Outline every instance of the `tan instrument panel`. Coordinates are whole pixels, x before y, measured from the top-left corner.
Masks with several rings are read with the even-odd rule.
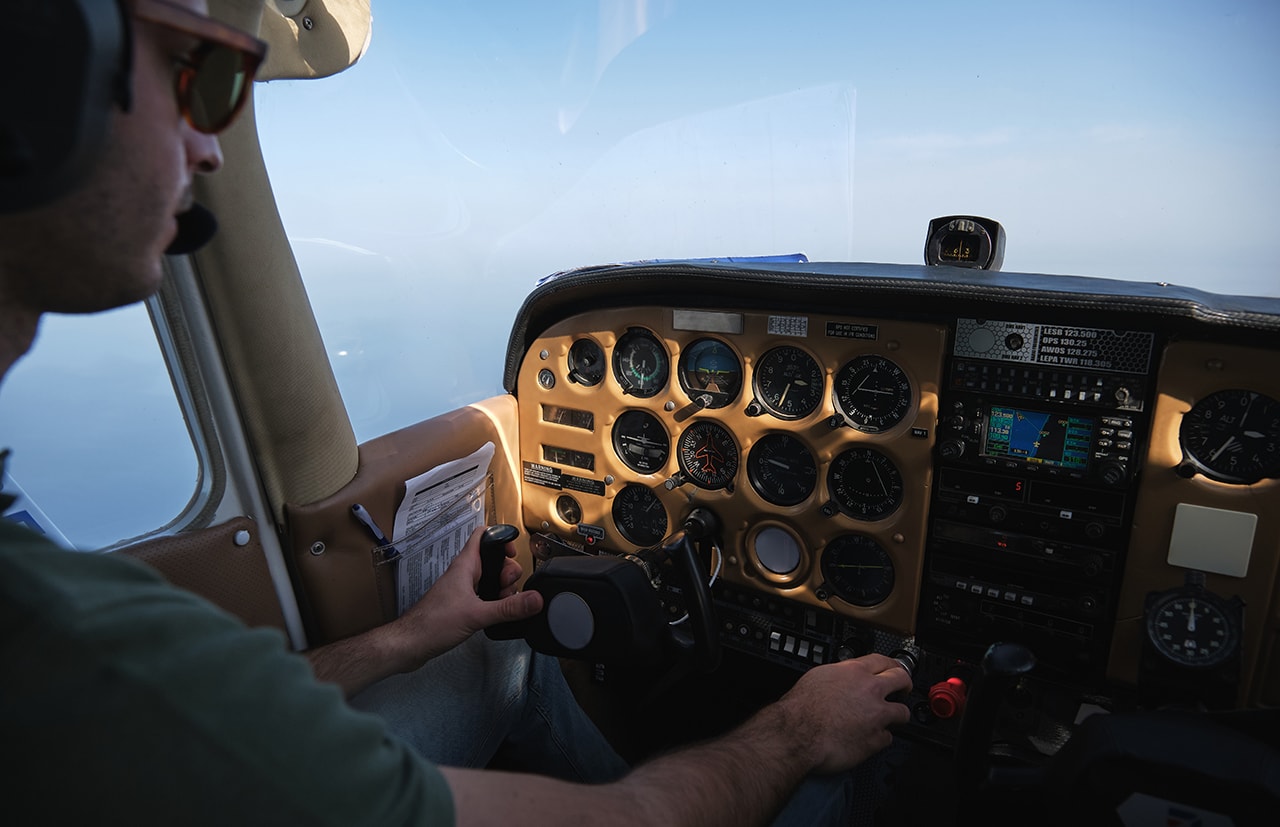
[[[645,307],[597,311],[563,320],[534,341],[519,370],[518,385],[524,520],[530,532],[549,532],[587,547],[625,553],[656,544],[676,530],[694,507],[710,508],[723,524],[720,577],[909,635],[920,590],[939,392],[948,330],[942,325],[841,317]]]

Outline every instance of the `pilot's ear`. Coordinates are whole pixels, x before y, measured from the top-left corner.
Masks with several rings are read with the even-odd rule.
[[[114,107],[130,107],[131,30],[123,0],[21,0],[4,8],[5,46],[0,51],[0,76],[9,79],[0,120],[0,213],[35,208],[73,189],[88,173],[100,151]]]

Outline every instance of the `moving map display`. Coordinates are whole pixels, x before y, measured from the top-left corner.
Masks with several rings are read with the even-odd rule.
[[[1083,470],[1088,466],[1093,428],[1092,418],[1042,412],[1003,406],[992,406],[988,413],[984,455],[1012,459],[1069,469]]]

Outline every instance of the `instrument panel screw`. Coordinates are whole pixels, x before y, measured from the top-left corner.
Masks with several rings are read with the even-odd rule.
[[[325,552],[326,548],[325,544],[320,541],[315,541],[310,548],[310,552],[312,555],[319,556]]]
[[[303,28],[309,31],[313,29],[315,24],[311,17],[308,16],[303,18]]]

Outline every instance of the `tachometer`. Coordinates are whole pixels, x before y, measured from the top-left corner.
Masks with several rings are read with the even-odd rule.
[[[763,499],[776,505],[789,506],[801,503],[811,495],[816,486],[818,473],[817,464],[811,451],[798,439],[787,433],[771,433],[758,440],[749,453],[747,461],[747,474],[752,486]]]
[[[612,506],[612,518],[620,534],[628,541],[638,546],[649,547],[660,543],[667,533],[668,517],[665,508],[657,495],[646,486],[639,484],[629,484],[622,488],[615,497]]]
[[[653,334],[643,328],[632,328],[619,339],[614,349],[612,363],[615,376],[624,394],[632,395],[642,398],[649,398],[661,392],[667,385],[669,374],[669,358],[663,346]]]
[[[737,446],[731,434],[721,424],[708,420],[701,420],[695,422],[680,435],[678,443],[678,457],[683,476],[701,488],[715,490],[730,487],[738,469],[739,457]]]
[[[871,606],[881,603],[891,595],[895,581],[895,570],[891,555],[871,537],[858,534],[848,534],[833,539],[823,551],[820,566],[825,579],[824,588],[847,603],[858,606]]]
[[[870,354],[858,357],[845,364],[836,375],[833,386],[833,401],[837,412],[846,423],[858,430],[870,433],[883,432],[898,424],[907,414],[913,401],[913,390],[909,379],[900,366],[883,356]]]
[[[1252,484],[1262,479],[1280,477],[1280,402],[1266,395],[1249,390],[1231,389],[1216,392],[1198,401],[1184,417],[1180,426],[1179,437],[1184,456],[1193,469],[1214,480],[1237,484]]]
[[[768,350],[757,362],[753,376],[753,382],[757,401],[776,418],[787,420],[795,420],[809,415],[821,404],[824,387],[824,376],[821,367],[809,353],[795,346],[785,345]]]
[[[889,457],[874,448],[855,447],[844,451],[832,461],[828,474],[828,485],[832,499],[839,511],[854,519],[870,521],[883,519],[893,513],[902,502],[904,487],[901,473]]]

